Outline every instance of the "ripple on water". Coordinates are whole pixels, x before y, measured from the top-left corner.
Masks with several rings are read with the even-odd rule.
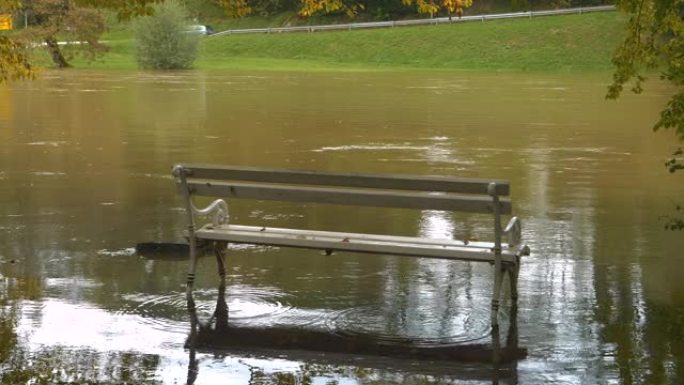
[[[136,254],[135,248],[125,248],[121,249],[102,249],[97,251],[98,256],[99,255],[106,256],[132,256]]]
[[[331,146],[327,146],[312,150],[312,152],[320,152],[343,151],[386,151],[409,150],[429,150],[430,146],[422,146],[414,145],[409,143],[395,144],[372,143],[368,144],[349,145]]]
[[[290,302],[290,296],[274,288],[270,288],[246,286],[231,286],[230,291],[227,295],[227,301],[229,309],[229,318],[235,321],[252,320],[259,318],[274,317],[282,314],[292,309]]]
[[[141,293],[126,295],[122,297],[127,303],[117,312],[118,314],[133,315],[139,316],[139,322],[156,330],[174,333],[183,334],[187,333],[188,328],[187,315],[187,307],[184,293],[178,292],[174,292],[166,294],[147,294]]]
[[[28,146],[34,146],[49,147],[53,147],[55,148],[70,144],[66,141],[35,141],[33,142],[24,143]]]
[[[440,346],[461,344],[478,340],[489,337],[490,332],[488,307],[484,306],[467,309],[461,309],[458,314],[449,314],[443,315],[433,314],[425,308],[427,315],[423,317],[415,317],[405,314],[399,309],[392,310],[378,306],[362,306],[339,311],[329,315],[327,325],[328,330],[339,335],[352,337],[369,336],[383,344],[392,344],[424,346]]]
[[[178,332],[187,332],[188,320],[186,296],[184,292],[174,292],[163,294],[149,294],[139,293],[122,296],[128,303],[118,312],[122,314],[135,314],[141,316],[141,322],[159,330]],[[277,316],[286,312],[292,308],[287,301],[288,296],[274,289],[243,286],[232,286],[227,289],[226,300],[229,310],[229,318],[231,322],[267,325],[274,324]],[[202,320],[206,320],[212,317],[216,307],[218,295],[215,289],[196,289],[193,294],[198,317]]]
[[[42,171],[35,171],[28,173],[34,176],[65,176],[68,175],[64,172],[60,172]]]
[[[490,337],[489,308],[485,303],[445,309],[427,304],[408,311],[382,304],[354,307],[342,310],[297,308],[292,305],[294,297],[276,288],[236,285],[227,287],[226,294],[230,322],[235,325],[300,327],[310,329],[324,330],[341,336],[354,337],[366,336],[382,344],[407,344],[426,347],[462,344]],[[188,318],[185,292],[178,291],[164,294],[148,294],[140,293],[123,296],[127,304],[119,313],[140,315],[140,322],[158,330],[175,333],[188,333]],[[218,294],[216,289],[195,289],[193,296],[199,318],[203,323],[212,318],[217,304]],[[500,312],[504,322],[507,316],[504,312]]]

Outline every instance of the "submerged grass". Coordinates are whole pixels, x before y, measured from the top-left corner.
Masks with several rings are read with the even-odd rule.
[[[365,70],[410,69],[502,71],[603,71],[611,69],[611,56],[622,35],[624,21],[617,12],[461,23],[457,22],[447,25],[392,28],[369,30],[216,36],[203,38],[196,68],[203,69],[317,70]],[[90,63],[78,59],[74,62],[77,67],[98,68],[136,68],[133,41],[118,33],[109,43],[111,50],[101,61]]]

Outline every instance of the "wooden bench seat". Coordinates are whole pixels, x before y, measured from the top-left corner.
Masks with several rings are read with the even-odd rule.
[[[218,225],[208,224],[196,231],[196,236],[201,239],[221,241],[233,243],[316,249],[328,251],[341,251],[404,256],[447,259],[476,261],[495,263],[495,257],[493,250],[495,246],[492,242],[465,242],[457,240],[439,239],[340,232],[320,231],[240,225]],[[512,248],[503,248],[501,255],[501,263],[515,263],[519,250]]]
[[[505,273],[509,277],[511,297],[514,304],[517,299],[517,280],[521,256],[529,254],[529,248],[521,242],[521,224],[517,217],[512,217],[504,230],[501,216],[511,214],[510,187],[507,181],[488,179],[406,175],[381,175],[266,169],[250,167],[184,164],[175,166],[173,172],[179,192],[183,195],[188,221],[187,237],[190,243],[190,265],[187,282],[188,304],[192,303],[191,293],[195,278],[198,242],[216,242],[219,274],[224,280],[225,272],[224,252],[226,243],[236,243],[323,250],[327,254],[338,251],[490,263],[494,265],[491,322],[495,328],[498,324],[498,310],[502,283]],[[205,208],[197,208],[192,201],[195,196],[262,201],[271,200],[276,201],[431,210],[491,215],[494,238],[491,242],[471,242],[460,240],[344,232],[322,231],[318,229],[295,229],[264,226],[247,226],[230,222],[227,203],[222,199],[217,199]],[[213,215],[212,222],[199,227],[195,227],[195,216]],[[505,245],[502,237],[508,237]]]

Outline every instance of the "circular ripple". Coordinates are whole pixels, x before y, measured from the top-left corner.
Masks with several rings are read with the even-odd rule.
[[[140,317],[139,322],[149,326],[157,330],[183,334],[187,332],[188,327],[187,320],[187,306],[185,294],[180,292],[173,292],[166,294],[149,294],[141,293],[123,296],[126,303],[117,313],[128,315],[136,315]]]
[[[252,320],[256,318],[270,318],[285,313],[293,307],[288,303],[288,296],[277,289],[272,289],[259,287],[243,286],[233,286],[228,288],[229,292],[226,294],[229,311],[229,319],[237,321],[246,320]]]
[[[462,344],[488,337],[490,332],[488,307],[482,307],[455,312],[453,311],[442,314],[437,314],[430,309],[420,307],[404,309],[388,309],[377,306],[366,306],[353,308],[329,314],[326,325],[329,331],[342,336],[353,337],[368,337],[382,344],[388,344],[426,346],[438,346]]]
[[[123,296],[127,304],[117,313],[122,314],[133,314],[141,317],[141,322],[159,330],[186,333],[188,326],[188,317],[186,296],[184,292],[174,292],[165,294],[149,294],[141,293]],[[278,315],[288,311],[292,307],[285,301],[286,297],[283,293],[273,289],[242,286],[227,287],[226,300],[229,310],[229,320],[236,322],[244,322],[269,324]],[[219,297],[216,289],[196,289],[193,293],[197,315],[200,320],[208,320],[213,316]]]

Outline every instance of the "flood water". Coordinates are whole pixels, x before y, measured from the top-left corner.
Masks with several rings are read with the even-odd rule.
[[[0,86],[0,375],[3,383],[25,383],[29,378],[47,381],[187,384],[189,378],[196,384],[408,384],[683,383],[684,371],[684,233],[665,232],[663,217],[684,201],[684,175],[668,175],[663,165],[675,142],[671,133],[652,133],[650,129],[670,92],[663,83],[649,83],[645,94],[613,102],[603,100],[609,75],[430,73],[152,73],[64,71],[44,73],[40,80]],[[422,174],[510,179],[514,212],[522,219],[524,238],[533,253],[522,261],[518,323],[519,345],[528,349],[528,357],[498,370],[487,364],[420,362],[369,357],[325,356],[311,352],[190,351],[183,346],[191,328],[183,293],[187,261],[177,258],[147,258],[134,252],[136,242],[181,241],[185,216],[170,173],[178,161],[334,171]],[[372,334],[382,341],[408,337],[448,343],[466,343],[488,339],[492,268],[484,264],[353,254],[324,255],[316,251],[232,245],[229,254],[227,297],[231,323],[238,325],[286,326]],[[490,217],[455,215],[446,212],[229,201],[231,221],[247,224],[486,240],[491,236]],[[216,303],[218,281],[213,257],[200,259],[196,295],[200,320],[210,318]],[[503,306],[502,319],[510,319],[508,306]]]

